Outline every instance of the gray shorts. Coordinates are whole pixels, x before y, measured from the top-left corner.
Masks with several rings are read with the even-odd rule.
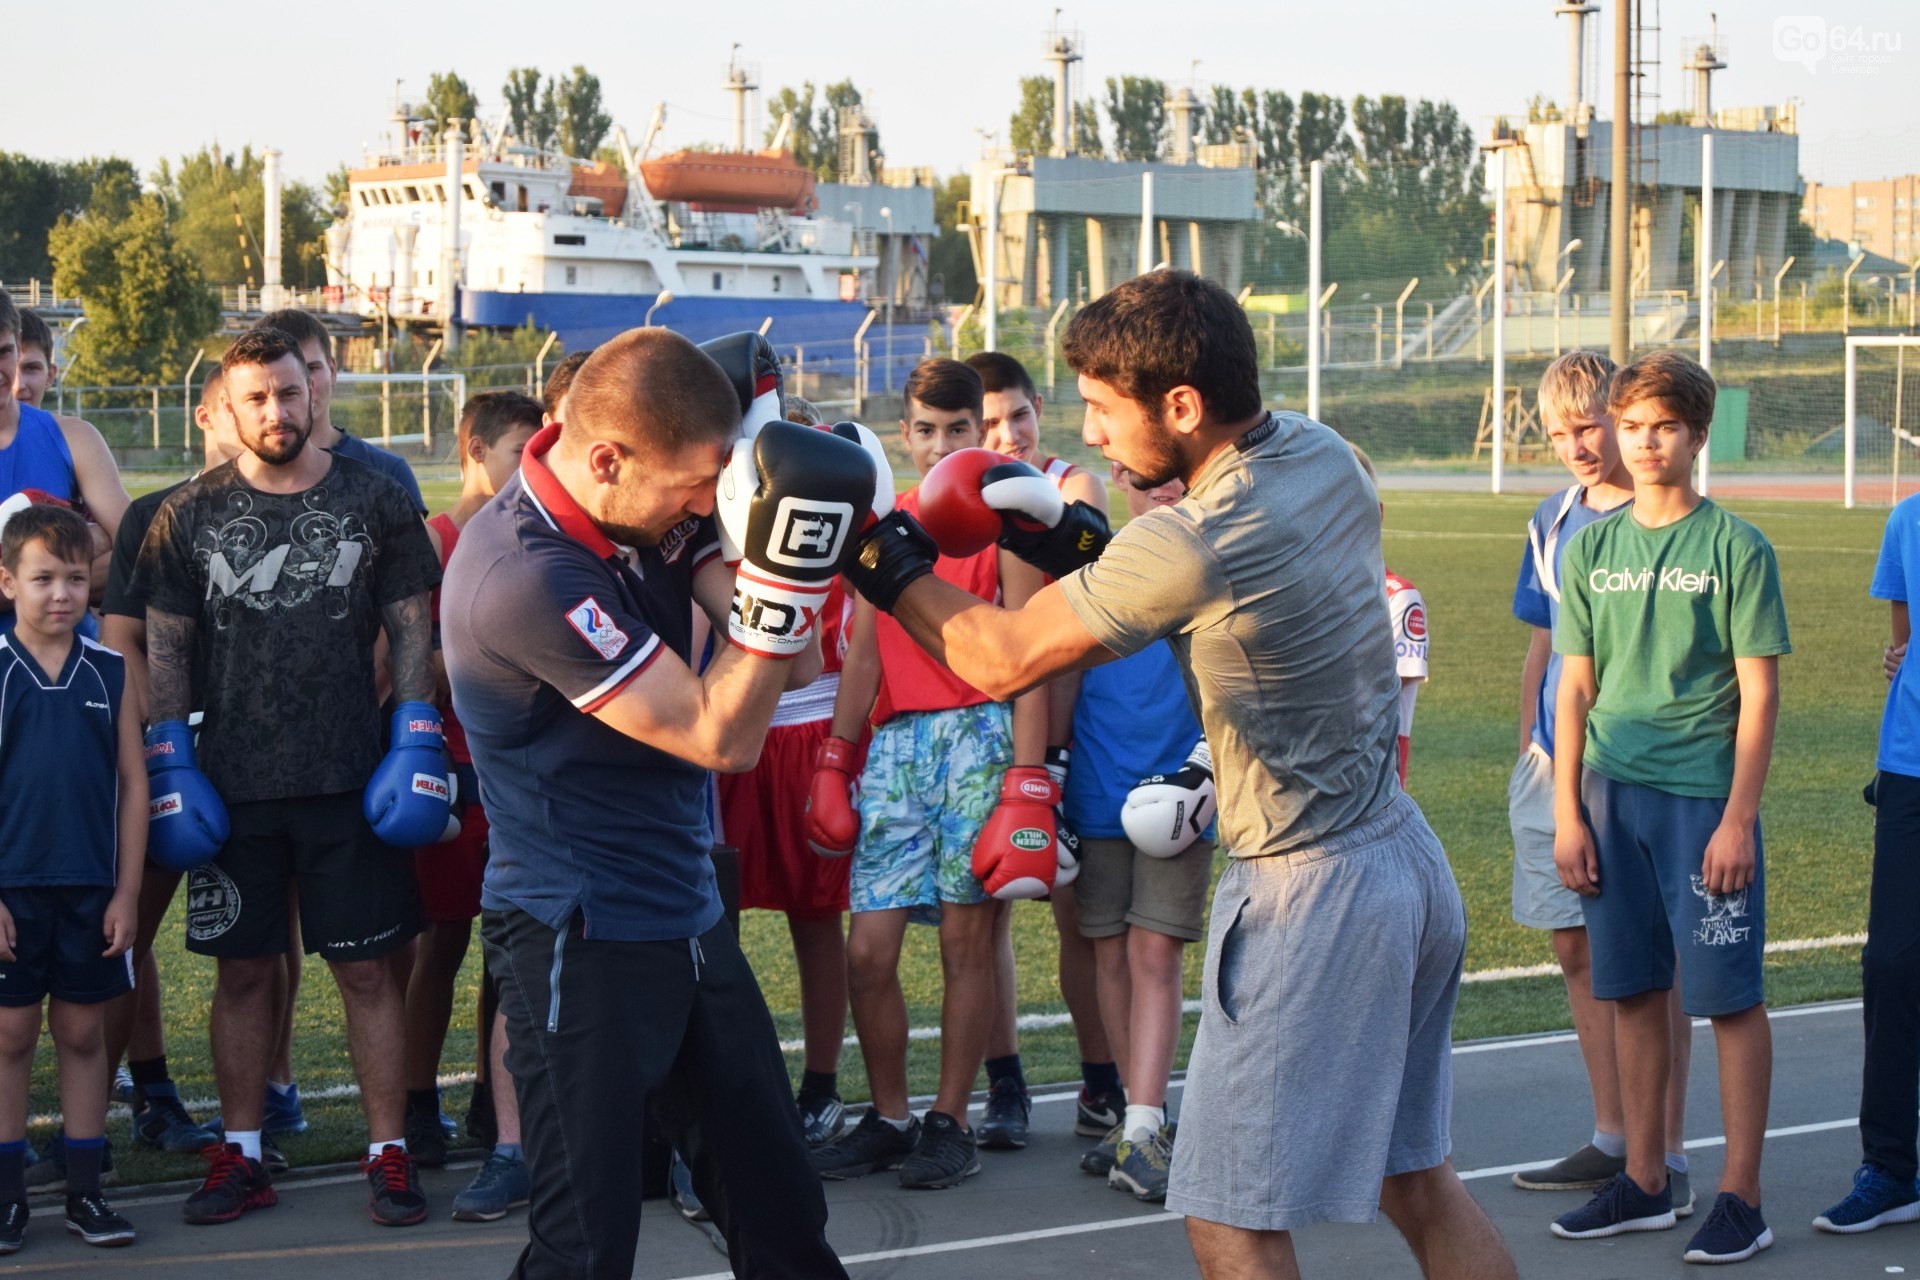
[[[1462,900],[1440,844],[1413,800],[1402,795],[1380,814],[1321,843],[1284,855],[1231,862],[1215,894],[1206,954],[1201,1020],[1188,1071],[1166,1207],[1174,1212],[1251,1230],[1290,1230],[1325,1221],[1372,1222],[1377,1216],[1382,1178],[1437,1166],[1450,1154],[1451,1026],[1464,956],[1466,925]]]
[[[1214,847],[1211,840],[1198,840],[1173,858],[1156,858],[1141,852],[1125,839],[1082,837],[1080,851],[1081,871],[1071,887],[1077,900],[1080,935],[1090,939],[1122,935],[1132,926],[1191,942],[1202,938]]]
[[[1529,743],[1528,751],[1516,763],[1508,787],[1509,818],[1515,852],[1512,881],[1512,918],[1523,926],[1548,930],[1584,927],[1582,898],[1563,884],[1554,864],[1554,783],[1552,758],[1536,743]]]

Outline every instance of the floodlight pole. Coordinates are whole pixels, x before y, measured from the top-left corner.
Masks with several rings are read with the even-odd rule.
[[[1307,416],[1314,421],[1320,421],[1321,334],[1323,174],[1322,160],[1310,161],[1308,261],[1307,407]]]
[[[1624,0],[1616,0],[1614,15],[1614,99],[1611,138],[1608,247],[1611,253],[1609,279],[1610,358],[1618,367],[1628,364],[1631,353],[1631,309],[1630,178],[1629,151],[1632,142],[1631,69],[1632,6]]]
[[[1710,373],[1712,366],[1713,292],[1715,271],[1714,242],[1714,136],[1710,130],[1702,134],[1701,153],[1700,225],[1696,249],[1698,260],[1700,301],[1699,362],[1702,368]],[[1709,493],[1711,436],[1698,455],[1698,488],[1703,497]]]
[[[1505,316],[1507,297],[1505,273],[1508,246],[1506,209],[1507,147],[1495,147],[1489,158],[1489,185],[1493,193],[1495,222],[1492,303],[1493,314],[1492,405],[1493,456],[1491,472],[1491,492],[1497,495],[1503,492],[1505,439],[1504,400],[1506,385],[1506,355]]]

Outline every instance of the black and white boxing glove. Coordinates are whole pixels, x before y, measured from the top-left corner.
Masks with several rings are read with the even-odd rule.
[[[724,371],[733,385],[741,414],[741,426],[738,442],[750,449],[761,428],[769,422],[784,420],[783,372],[777,355],[764,336],[756,332],[744,331],[712,339],[699,345]],[[743,559],[742,546],[731,537],[726,525],[722,524],[720,530],[723,558],[728,565],[736,565]]]
[[[1053,482],[1030,464],[982,449],[966,449],[945,456],[928,471],[920,486],[920,519],[944,553],[951,556],[972,555],[991,541],[1057,580],[1098,559],[1112,537],[1106,515],[1084,502],[1065,503]]]
[[[1055,808],[1057,868],[1054,884],[1055,891],[1070,884],[1076,879],[1080,869],[1080,838],[1064,817],[1064,797],[1070,760],[1070,749],[1065,746],[1048,747],[1044,757],[1047,770],[1062,800]]]
[[[730,539],[741,552],[729,620],[729,640],[761,656],[789,658],[801,653],[812,638],[830,588],[856,546],[860,530],[867,524],[876,480],[872,459],[860,444],[833,433],[781,421],[764,423],[750,443],[736,444],[721,478],[715,512],[723,540]]]
[[[1180,770],[1171,775],[1155,775],[1141,780],[1130,792],[1122,808],[1121,821],[1129,841],[1142,852],[1157,858],[1171,858],[1186,850],[1214,819],[1216,807],[1216,792],[1209,745],[1204,738],[1198,742]]]

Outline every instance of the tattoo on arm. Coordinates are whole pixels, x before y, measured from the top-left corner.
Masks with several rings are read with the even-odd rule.
[[[393,696],[400,701],[432,701],[435,689],[431,638],[430,593],[424,592],[384,606],[383,617],[389,641],[389,664]]]
[[[147,633],[150,722],[186,721],[193,708],[194,699],[193,678],[194,656],[197,645],[198,620],[192,617],[168,613],[149,608]]]

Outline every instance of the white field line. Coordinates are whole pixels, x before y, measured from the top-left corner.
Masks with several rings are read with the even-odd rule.
[[[1422,530],[1383,528],[1381,533],[1386,537],[1418,538],[1424,540],[1488,540],[1520,542],[1514,534],[1502,532],[1446,530]],[[1834,546],[1806,546],[1775,543],[1772,548],[1777,552],[1802,553],[1833,553],[1867,555],[1878,555],[1878,549]]]
[[[1865,933],[1811,938],[1780,940],[1766,944],[1767,954],[1786,953],[1861,945],[1866,941]],[[1554,963],[1518,966],[1468,972],[1462,976],[1463,983],[1485,983],[1554,975],[1560,971]],[[1496,1041],[1476,1042],[1454,1047],[1454,1054],[1483,1052],[1506,1047],[1569,1042],[1575,1038],[1570,1032]],[[1050,1029],[1070,1025],[1070,1017],[1065,1012],[1022,1015],[1015,1023],[1021,1031]],[[358,1084],[344,1083],[302,1093],[302,1099],[330,1100],[360,1096]],[[472,1071],[445,1073],[437,1078],[441,1086],[472,1083],[476,1077]],[[927,1041],[940,1039],[939,1026],[910,1028],[909,1040]],[[218,1099],[187,1099],[186,1106],[198,1115],[219,1108]],[[1822,1011],[1837,1007],[1858,1007],[1858,1001],[1843,1006],[1821,1005],[1772,1013],[1773,1017],[1794,1016],[1799,1013]],[[59,1112],[30,1116],[29,1125],[59,1124]],[[1198,1013],[1202,1004],[1196,998],[1182,1001],[1183,1014]],[[805,1047],[802,1040],[781,1041],[783,1052],[799,1052]],[[123,1104],[116,1104],[109,1110],[109,1118],[125,1118],[129,1112]],[[844,1047],[858,1047],[857,1037],[848,1035],[843,1042]],[[1036,1095],[1034,1102],[1050,1101]]]

